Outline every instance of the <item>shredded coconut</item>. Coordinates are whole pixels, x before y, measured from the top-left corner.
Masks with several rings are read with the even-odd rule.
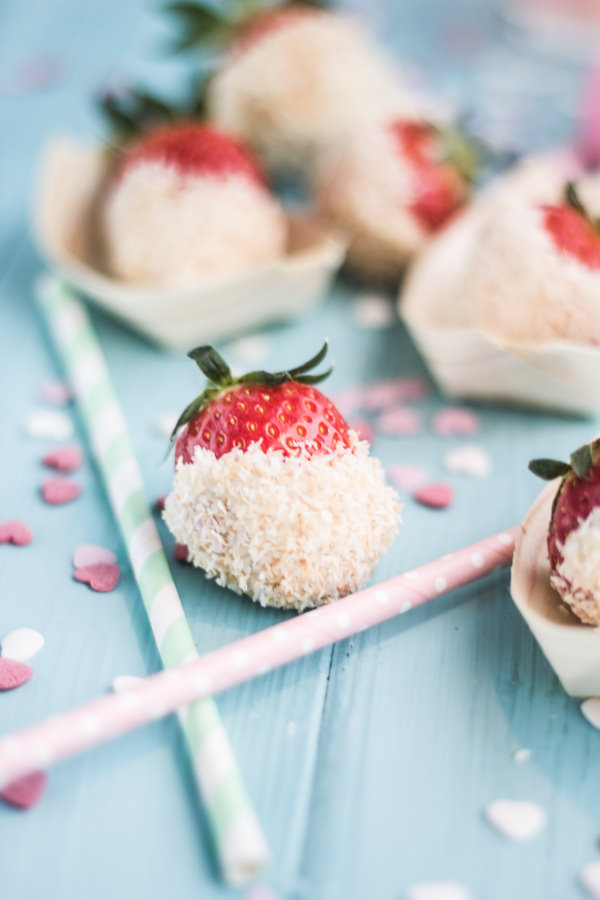
[[[588,343],[600,343],[600,273],[587,267],[569,254],[557,250],[553,240],[544,227],[542,212],[522,198],[512,195],[504,203],[493,205],[481,228],[465,271],[459,306],[464,322],[480,328],[492,337],[517,346],[525,344],[531,346],[557,338]],[[582,183],[582,196],[593,197],[591,185]]]
[[[233,54],[211,81],[209,88],[209,105],[212,117],[224,128],[244,138],[272,165],[284,168],[294,168],[304,163],[326,144],[363,123],[392,113],[415,112],[415,102],[398,82],[392,67],[357,23],[337,13],[315,12],[275,29],[241,52]]]
[[[191,561],[222,585],[249,596],[263,606],[302,609],[330,602],[365,586],[382,554],[388,549],[396,532],[400,509],[394,490],[386,485],[380,461],[368,455],[368,445],[351,432],[351,446],[325,455],[286,457],[271,451],[264,453],[256,443],[243,452],[237,449],[217,459],[211,451],[197,447],[193,464],[177,463],[173,489],[166,500],[164,517],[176,540],[188,546]]]
[[[265,190],[242,176],[232,175],[226,177],[183,175],[156,162],[144,162],[131,169],[108,191],[102,211],[102,232],[106,265],[117,277],[127,282],[179,288],[195,286],[215,277],[240,274],[255,266],[272,261],[284,252],[287,235],[284,215],[276,200]]]
[[[388,128],[380,123],[377,127],[346,136],[324,153],[315,172],[314,189],[317,208],[324,218],[348,233],[351,240],[348,255],[350,265],[365,276],[383,280],[397,279],[408,259],[420,250],[427,239],[427,233],[408,207],[415,193],[417,176],[413,169],[404,161]]]
[[[600,627],[600,508],[595,508],[585,520],[569,533],[563,545],[559,548],[563,558],[556,571],[551,576],[551,583],[574,612],[583,622]]]

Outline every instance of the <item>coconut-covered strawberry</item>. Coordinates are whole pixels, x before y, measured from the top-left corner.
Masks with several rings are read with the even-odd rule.
[[[569,181],[562,192],[558,188],[554,202],[537,203],[515,196],[490,208],[490,213],[482,225],[464,273],[464,286],[461,293],[465,321],[504,343],[532,346],[558,339],[596,344],[600,343],[600,230],[596,216],[600,211],[600,176],[581,177],[576,187]]]
[[[264,605],[300,609],[327,603],[362,587],[394,537],[399,517],[399,506],[394,491],[386,485],[383,470],[328,398],[314,386],[329,373],[316,375],[311,372],[323,359],[328,348],[325,344],[319,354],[303,366],[277,373],[257,371],[236,379],[213,347],[201,347],[190,354],[210,382],[204,392],[185,409],[177,425],[176,468],[173,489],[165,501],[164,517],[177,542],[188,547],[190,561],[220,583]]]
[[[547,543],[551,574],[551,583],[574,613],[585,623],[600,627],[600,438],[580,448],[571,455],[568,464],[544,458],[530,462],[531,471],[543,478],[549,480],[561,477],[561,481],[553,505]]]
[[[124,150],[107,183],[100,210],[100,229],[106,267],[118,278],[129,283],[168,288],[194,287],[208,280],[238,274],[277,258],[285,250],[286,224],[281,208],[266,186],[259,166],[250,152],[229,135],[212,126],[185,122],[153,130]]]
[[[181,11],[175,3],[172,10],[182,17],[184,28],[181,42],[183,46],[201,42],[216,43],[226,50],[225,56],[208,83],[207,105],[210,116],[223,127],[243,138],[273,167],[292,170],[311,161],[315,152],[342,134],[378,117],[396,112],[414,112],[416,103],[362,26],[350,17],[312,2],[295,1],[275,5],[240,3],[228,14],[200,3],[195,18],[188,3]]]
[[[394,119],[348,134],[322,156],[315,175],[314,190],[318,210],[326,219],[346,232],[351,238],[348,260],[351,266],[361,274],[383,280],[397,280],[406,262],[422,248],[431,234],[444,225],[467,198],[475,164],[474,151],[457,132],[437,128],[424,121]]]

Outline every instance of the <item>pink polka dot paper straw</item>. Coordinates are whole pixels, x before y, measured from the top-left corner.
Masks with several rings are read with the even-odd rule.
[[[515,541],[520,530],[517,526],[382,583],[259,632],[176,667],[141,680],[126,690],[105,696],[72,710],[0,739],[0,788],[34,770],[39,769],[152,721],[194,701],[225,690],[372,626],[422,605],[456,588],[470,583],[511,562]],[[219,738],[204,748],[205,755],[220,759],[230,751]]]

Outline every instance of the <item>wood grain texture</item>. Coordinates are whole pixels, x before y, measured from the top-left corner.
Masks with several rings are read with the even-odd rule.
[[[597,856],[599,772],[596,760],[600,738],[562,690],[509,599],[506,572],[489,579],[221,696],[219,706],[274,852],[264,884],[288,900],[399,900],[415,880],[458,879],[484,900],[576,900],[578,869]],[[100,131],[89,98],[102,83],[121,74],[173,88],[182,78],[184,62],[159,62],[155,51],[165,33],[155,13],[139,0],[108,5],[97,0],[30,0],[28,5],[0,2],[0,372],[1,517],[25,519],[36,535],[30,548],[0,547],[0,635],[25,624],[46,635],[31,683],[0,698],[0,734],[106,691],[115,675],[152,673],[158,664],[149,629],[90,455],[78,477],[86,490],[80,500],[59,509],[40,502],[41,458],[50,444],[25,438],[21,423],[38,401],[40,384],[58,373],[33,307],[31,285],[41,265],[28,234],[28,205],[36,162],[44,138],[66,128],[93,141]],[[169,719],[54,769],[44,802],[27,814],[0,807],[1,895],[16,900],[36,900],[41,896],[92,900],[225,898],[241,895],[220,885],[176,727]],[[434,478],[449,478],[457,493],[453,507],[437,513],[418,507],[406,497],[402,532],[375,576],[380,580],[519,521],[539,489],[525,465],[532,456],[564,455],[599,429],[597,424],[531,412],[479,407],[482,441],[494,461],[493,475],[482,481],[444,474],[442,454],[461,440],[435,438],[427,430],[412,438],[378,438],[373,449],[385,463],[424,464]],[[487,96],[467,50],[452,50],[447,34],[480,35],[496,49],[479,59],[480,71],[511,56],[497,31],[490,3],[379,2],[368,5],[368,15],[389,46],[407,54],[444,93],[480,107]],[[154,428],[159,413],[182,408],[198,390],[198,373],[186,359],[157,350],[99,313],[93,315],[131,431],[151,499],[170,487],[170,463],[161,464],[165,444]],[[349,311],[356,289],[339,285],[312,318],[266,331],[270,366],[281,367],[305,358],[329,335],[336,364],[330,390],[401,374],[427,375],[400,324],[384,331],[361,331]],[[173,569],[200,652],[286,618],[222,590],[188,567],[174,562]],[[512,845],[495,835],[481,819],[485,804],[501,797],[539,801],[548,811],[547,829],[528,845]],[[100,544],[118,552],[123,574],[117,590],[101,597],[72,580],[71,552],[83,542]],[[17,66],[38,54],[57,55],[64,63],[64,77],[50,90],[13,96],[6,88]],[[530,123],[528,142],[537,147],[566,135],[569,120],[540,94],[524,99],[519,117]],[[582,70],[555,64],[564,98],[572,97]],[[433,390],[419,408],[426,421],[445,403]],[[517,766],[511,755],[522,746],[532,749],[531,761]],[[173,541],[161,525],[167,548]]]

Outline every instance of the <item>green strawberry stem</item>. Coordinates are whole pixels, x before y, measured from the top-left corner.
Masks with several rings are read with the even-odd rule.
[[[228,365],[214,347],[205,344],[188,352],[188,357],[194,360],[209,382],[209,386],[184,409],[171,434],[169,448],[173,445],[178,430],[197,415],[207,404],[226,389],[238,385],[252,383],[273,387],[292,381],[308,385],[318,384],[327,378],[332,372],[332,367],[321,373],[312,372],[324,359],[328,351],[327,339],[316,355],[300,366],[279,372],[273,373],[262,370],[253,371],[235,379]]]
[[[591,225],[598,234],[600,234],[600,219],[594,219],[590,214],[581,200],[574,181],[569,180],[566,185],[564,192],[564,200],[565,204],[578,213]]]
[[[127,88],[119,93],[107,92],[98,97],[98,106],[106,122],[113,137],[117,143],[128,143],[154,128],[171,125],[182,120],[203,120],[205,113],[205,84],[198,82],[191,92],[191,98],[181,104],[171,104],[143,89]]]
[[[591,481],[590,473],[593,466],[600,461],[600,437],[593,441],[580,447],[570,455],[569,463],[548,459],[537,459],[530,462],[528,468],[534,474],[546,480],[552,480],[558,477],[565,477],[572,472],[581,479]]]

